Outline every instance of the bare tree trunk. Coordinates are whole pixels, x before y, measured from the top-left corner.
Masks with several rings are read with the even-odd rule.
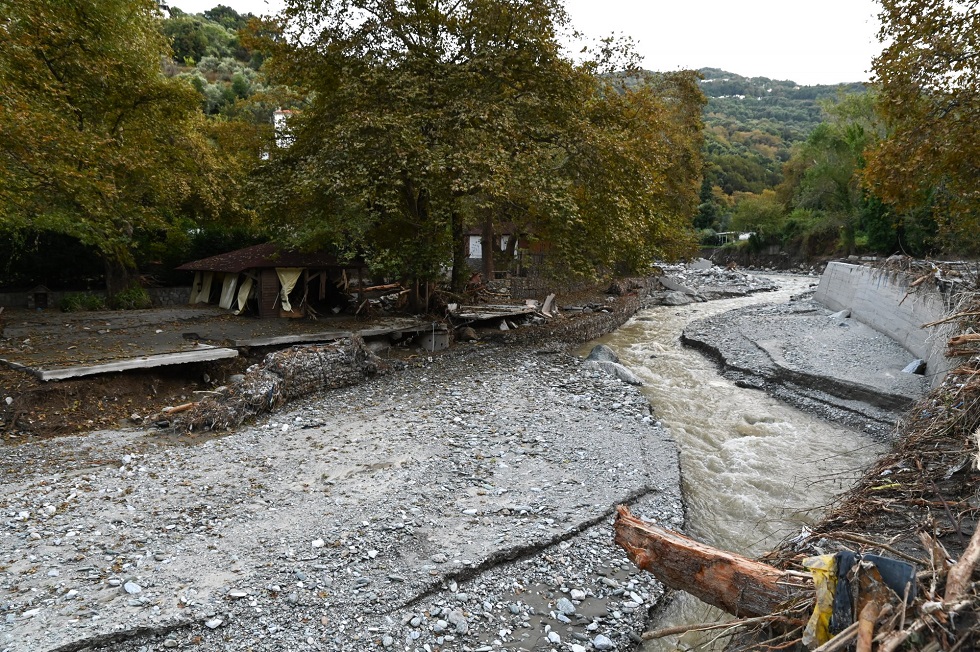
[[[465,237],[462,214],[454,210],[451,215],[452,260],[451,283],[452,290],[458,293],[464,291],[469,277],[468,268],[466,261],[466,251],[467,243]]]
[[[482,269],[485,281],[488,282],[494,278],[495,270],[496,235],[494,231],[492,218],[487,217],[482,224],[481,244],[482,262]]]
[[[104,261],[106,291],[109,297],[112,297],[131,286],[136,278],[136,270],[117,260],[106,257]]]
[[[626,507],[620,505],[614,527],[616,543],[625,549],[629,557],[639,568],[649,571],[669,587],[686,591],[703,601],[738,617],[756,617],[773,613],[805,587],[800,581],[771,566],[722,550],[714,548],[679,534],[633,517]]]

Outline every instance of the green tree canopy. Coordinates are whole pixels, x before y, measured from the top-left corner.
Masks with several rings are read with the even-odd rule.
[[[160,29],[156,2],[149,0],[0,0],[0,220],[0,229],[56,233],[70,236],[99,252],[106,264],[109,292],[119,291],[133,268],[142,242],[157,239],[187,214],[215,215],[229,199],[215,145],[221,133],[205,127],[194,88],[181,80],[164,77],[160,61],[170,53]]]
[[[874,63],[875,80],[880,86],[879,110],[888,128],[887,137],[871,151],[865,178],[878,195],[901,210],[914,211],[931,205],[943,231],[955,247],[971,253],[980,252],[980,238],[976,238],[980,222],[980,13],[978,0],[882,0],[880,40],[888,45]]]
[[[290,1],[268,46],[278,80],[297,83],[310,92],[308,105],[291,121],[295,143],[270,161],[269,208],[301,218],[289,228],[308,240],[350,246],[367,253],[375,265],[409,277],[431,281],[449,264],[458,287],[464,268],[462,237],[466,227],[487,221],[506,222],[548,246],[569,273],[585,273],[620,261],[635,266],[655,255],[676,255],[693,243],[688,223],[698,200],[701,97],[694,74],[667,75],[628,89],[615,82],[597,60],[577,67],[563,55],[556,35],[568,20],[558,0],[479,0],[408,2],[385,0]]]

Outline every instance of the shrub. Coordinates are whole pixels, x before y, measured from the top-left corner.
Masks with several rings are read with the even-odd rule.
[[[148,308],[152,306],[152,301],[148,293],[144,288],[136,286],[132,286],[113,295],[111,302],[113,309],[120,310],[131,310]]]
[[[106,309],[105,299],[101,296],[87,293],[68,293],[59,301],[59,309],[63,312],[70,312],[100,310]]]

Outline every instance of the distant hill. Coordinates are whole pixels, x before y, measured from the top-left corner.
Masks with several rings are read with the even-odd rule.
[[[816,125],[822,121],[821,101],[834,99],[839,93],[860,93],[866,91],[862,83],[845,83],[838,85],[801,86],[792,81],[756,77],[750,78],[715,68],[701,68],[701,88],[709,100],[704,113],[706,128],[705,158],[707,182],[729,195],[735,192],[758,192],[776,186],[782,179],[782,163],[789,159],[792,145],[805,140]]]

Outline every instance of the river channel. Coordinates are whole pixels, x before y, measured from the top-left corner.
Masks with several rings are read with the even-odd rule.
[[[620,329],[590,344],[602,343],[612,347],[622,362],[644,380],[644,390],[661,422],[669,429],[680,450],[688,534],[707,543],[751,557],[758,556],[820,517],[822,510],[859,478],[861,472],[885,451],[885,444],[852,430],[822,420],[780,402],[759,391],[738,387],[720,376],[715,362],[679,343],[680,332],[691,321],[753,304],[786,302],[792,296],[808,290],[817,280],[811,276],[772,276],[779,285],[778,291],[678,307],[658,307],[642,311]],[[719,620],[722,614],[681,591],[652,624],[650,629]],[[710,640],[706,635],[648,641],[643,652],[692,649]]]

